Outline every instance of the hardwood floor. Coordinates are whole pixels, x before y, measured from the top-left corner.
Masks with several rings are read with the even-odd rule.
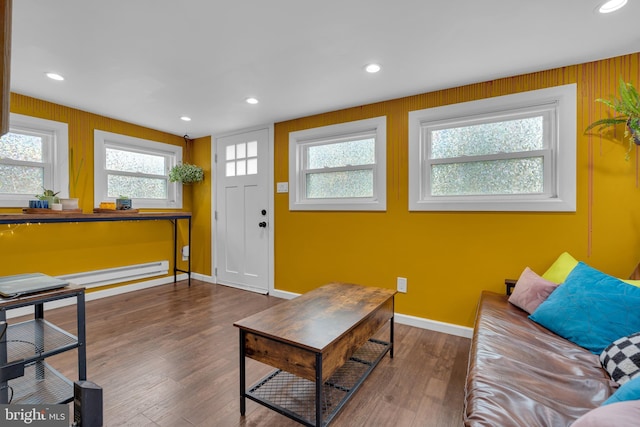
[[[87,302],[87,353],[88,379],[101,386],[104,394],[104,420],[106,426],[159,426],[284,427],[301,425],[247,399],[246,417],[239,415],[238,329],[232,326],[233,322],[284,301],[276,298],[193,280],[190,288],[183,282]],[[396,324],[396,346],[394,358],[385,357],[334,420],[330,426],[459,427],[462,423],[464,384],[470,340],[407,326]],[[50,358],[51,364],[70,378],[77,378],[76,351]],[[64,328],[75,329],[75,308],[66,307],[45,312],[45,317]],[[271,371],[271,367],[247,359],[247,386],[251,385]],[[380,337],[388,338],[388,330],[382,329]]]

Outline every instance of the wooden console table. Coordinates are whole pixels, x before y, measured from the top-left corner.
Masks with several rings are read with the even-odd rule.
[[[189,212],[160,212],[128,213],[94,213],[90,214],[76,213],[63,213],[39,214],[0,214],[0,224],[57,223],[94,222],[131,221],[160,220],[170,220],[173,224],[173,231],[174,284],[177,280],[177,272],[187,273],[188,277],[188,284],[190,287],[191,271],[191,256],[188,257],[188,269],[184,270],[177,268],[177,256],[178,252],[177,243],[177,228],[178,220],[188,220],[188,244],[191,252],[191,222],[192,214]]]
[[[234,323],[240,330],[240,415],[246,414],[245,398],[251,399],[307,426],[325,426],[330,422],[388,351],[393,358],[394,304],[395,290],[339,283],[331,283]],[[279,368],[247,390],[245,381],[245,356]],[[370,338],[388,322],[390,323],[390,341],[386,342]]]

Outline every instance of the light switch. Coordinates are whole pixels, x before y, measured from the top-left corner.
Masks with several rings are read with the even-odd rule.
[[[278,182],[277,185],[277,193],[288,193],[288,182]]]

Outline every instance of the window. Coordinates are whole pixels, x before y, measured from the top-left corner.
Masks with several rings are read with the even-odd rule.
[[[68,197],[69,174],[68,167],[68,128],[66,123],[58,122],[11,113],[10,118],[10,125],[9,132],[0,138],[0,207],[28,207],[28,200],[33,199],[36,194],[41,194],[44,188],[59,192],[59,197]]]
[[[290,210],[386,210],[386,117],[369,119],[289,133],[289,152]]]
[[[182,208],[182,184],[169,182],[168,174],[171,168],[177,164],[182,157],[182,148],[178,146],[140,139],[118,134],[95,130],[94,135],[95,162],[94,169],[94,204],[97,208],[102,201],[111,201],[122,195],[132,199],[133,208]]]
[[[575,211],[576,183],[576,85],[563,86],[435,108],[409,112],[409,210],[552,211]]]
[[[251,141],[228,145],[226,148],[225,157],[225,176],[229,177],[249,175],[254,175],[258,173],[258,141]]]

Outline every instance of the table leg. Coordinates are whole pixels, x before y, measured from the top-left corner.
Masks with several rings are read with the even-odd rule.
[[[394,316],[392,316],[390,320],[390,358],[394,358]]]
[[[322,388],[323,384],[322,377],[322,353],[316,353],[316,403],[315,401],[316,409],[316,427],[322,427],[322,413],[323,415],[322,406]]]
[[[390,324],[390,358],[394,358],[394,325],[395,303],[395,299],[393,296],[391,299],[392,306]]]
[[[245,393],[246,389],[245,366],[245,331],[240,328],[240,340],[239,344],[240,352],[239,350],[240,358],[240,367],[240,412],[241,416],[244,416],[246,411],[246,400]]]
[[[189,217],[188,220],[188,243],[189,247],[188,266],[188,285],[190,288],[191,282],[191,249],[192,251],[191,242],[191,217]]]
[[[77,313],[78,345],[78,380],[83,381],[87,380],[86,353],[86,321],[85,298],[85,293],[83,291],[78,293],[76,304]]]
[[[177,233],[178,225],[178,219],[176,219],[172,221],[174,227],[173,228],[173,241],[174,271],[174,285],[177,281],[177,275],[178,271],[177,262],[177,252],[178,248],[177,247],[178,237]]]
[[[7,332],[8,324],[6,324],[6,312],[3,308],[0,311],[0,321],[4,323],[4,325],[0,325],[0,333],[4,332],[0,338],[0,365],[5,366],[8,360],[8,354],[6,332]],[[8,400],[8,381],[0,381],[0,403],[5,404],[9,403]]]

